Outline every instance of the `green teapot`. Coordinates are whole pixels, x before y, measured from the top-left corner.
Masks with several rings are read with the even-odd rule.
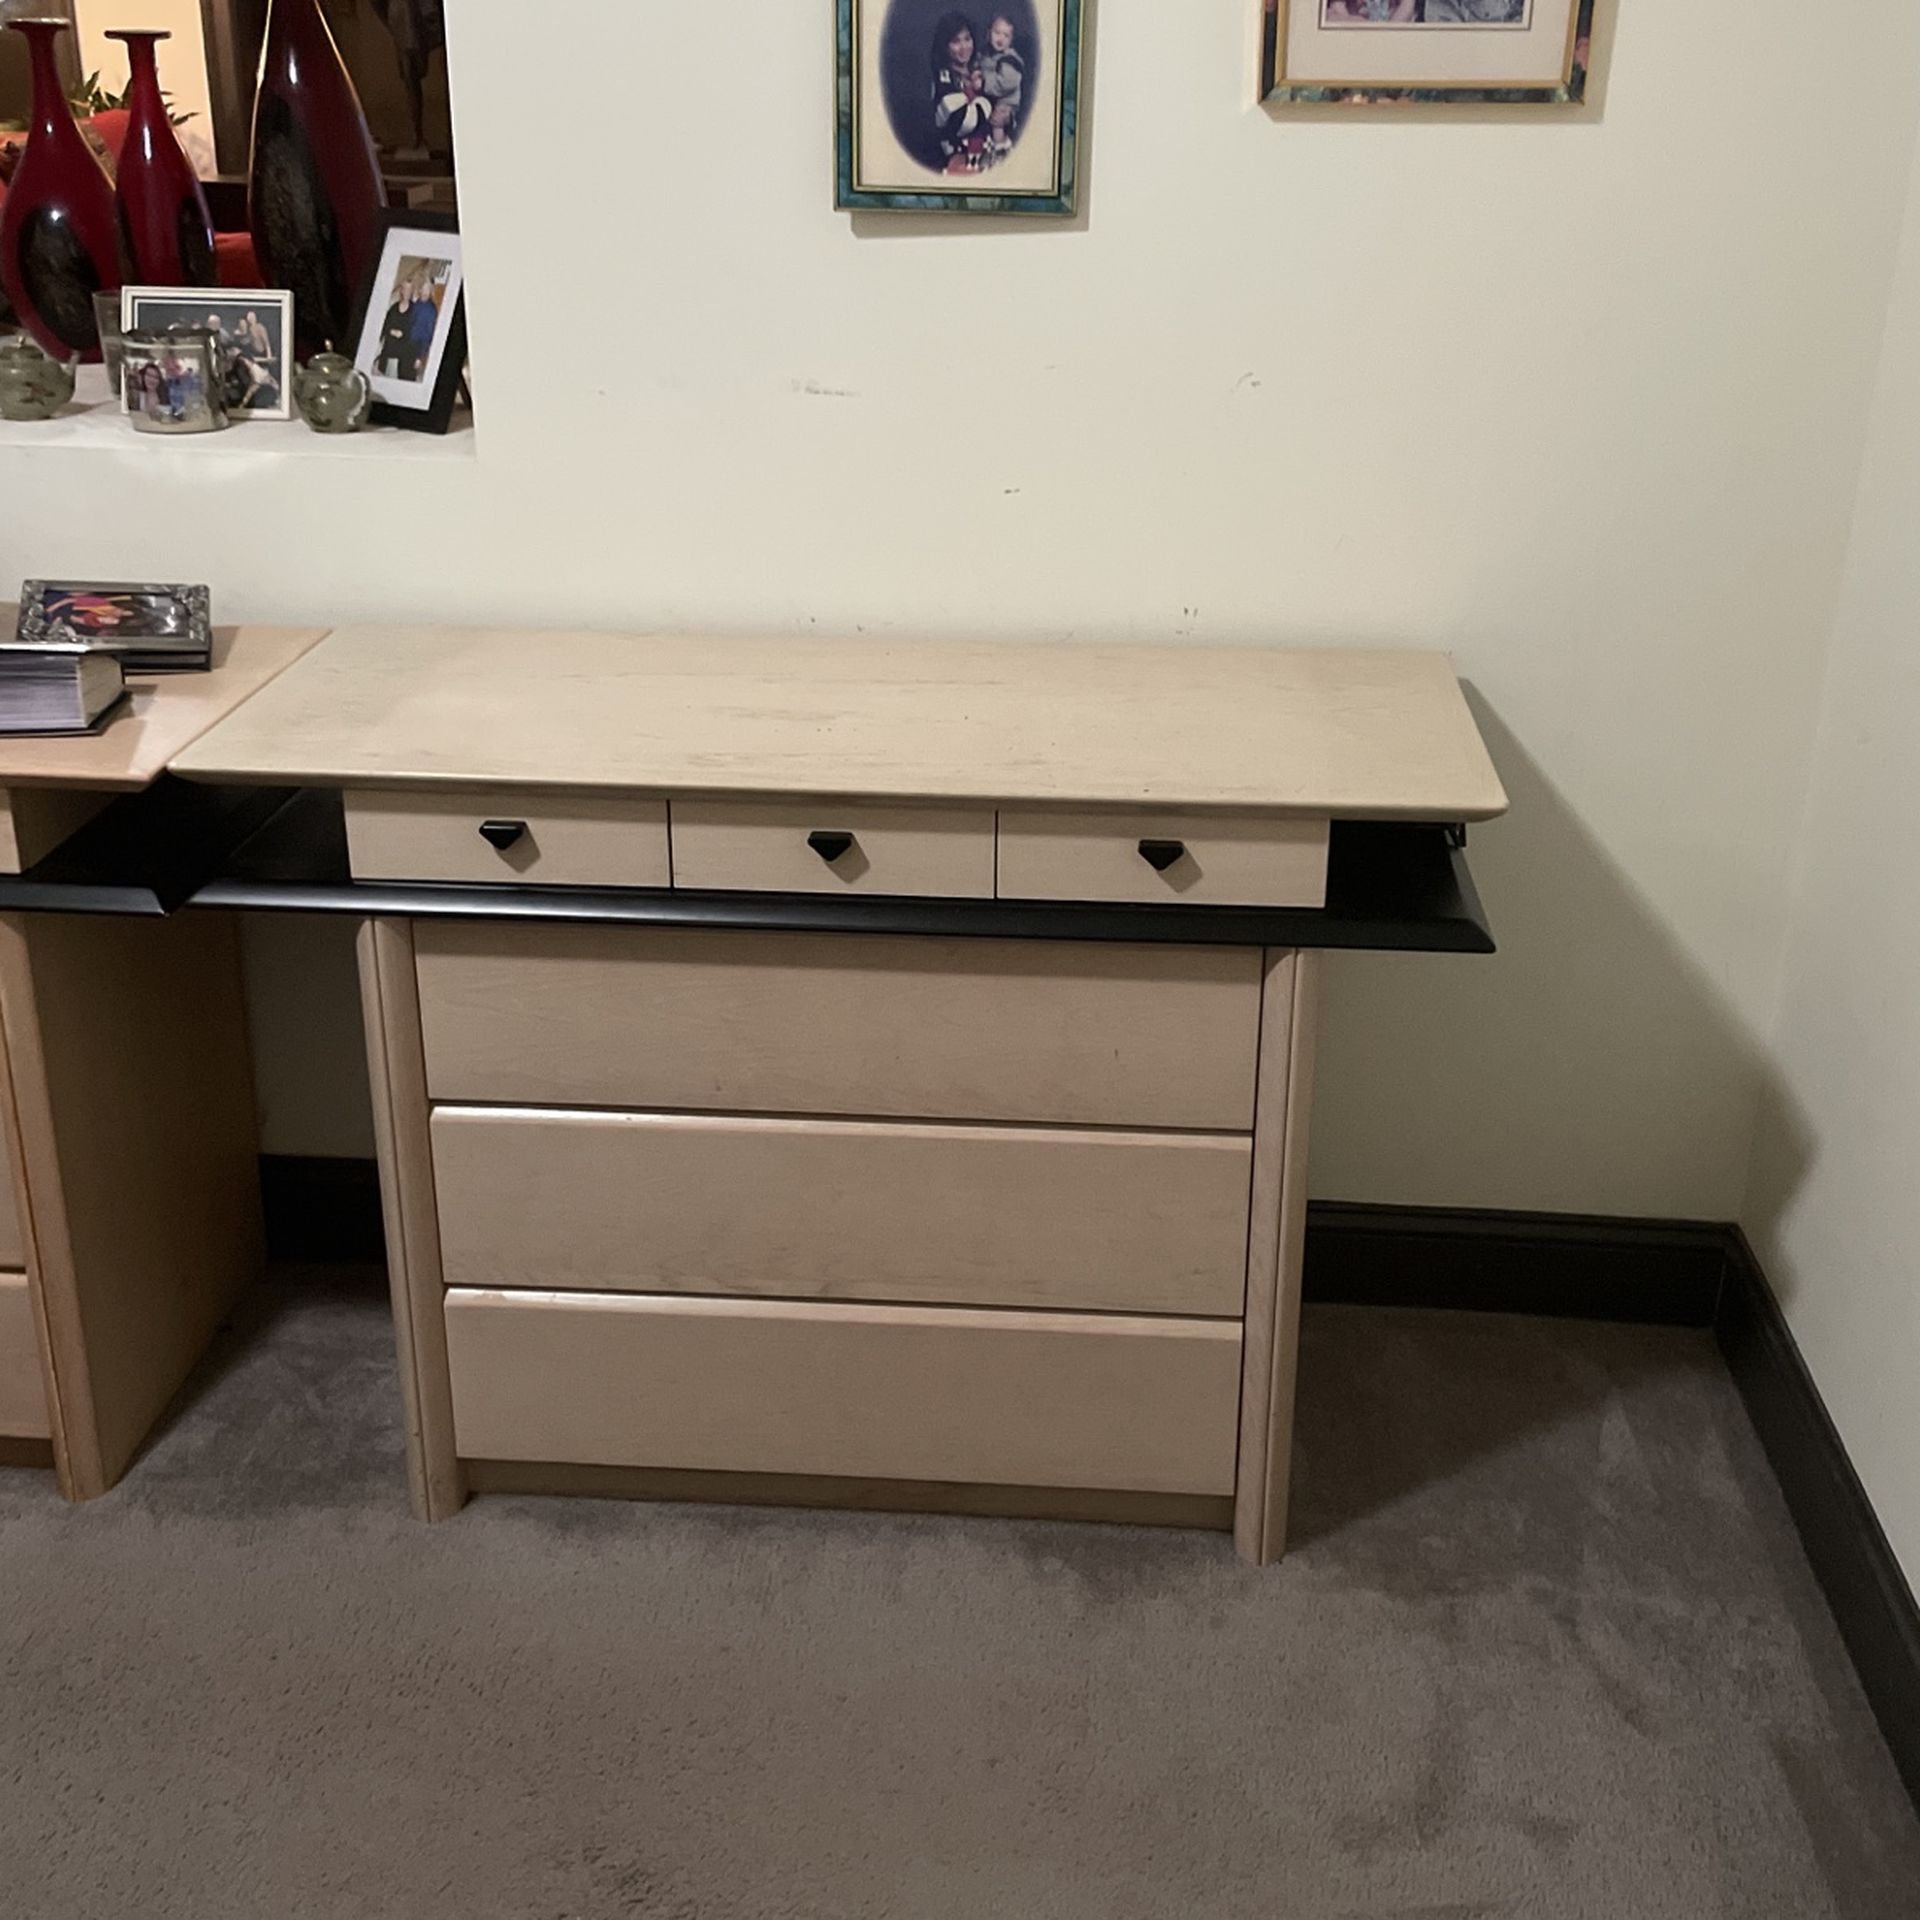
[[[347,433],[358,431],[367,422],[373,397],[369,377],[344,356],[330,350],[316,354],[295,370],[292,383],[294,403],[311,429],[325,433]]]
[[[0,418],[15,421],[43,421],[51,418],[72,399],[75,388],[75,370],[73,364],[52,359],[33,341],[24,335],[0,342]]]

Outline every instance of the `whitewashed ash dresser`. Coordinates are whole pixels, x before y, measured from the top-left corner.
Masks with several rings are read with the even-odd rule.
[[[356,913],[416,1506],[437,1519],[485,1489],[567,1490],[1125,1517],[1230,1528],[1247,1559],[1272,1560],[1285,1546],[1318,951],[1343,945],[1490,950],[1455,830],[1503,811],[1506,799],[1445,659],[1417,652],[695,639],[567,633],[341,630],[175,762],[191,778],[313,789],[202,904]]]

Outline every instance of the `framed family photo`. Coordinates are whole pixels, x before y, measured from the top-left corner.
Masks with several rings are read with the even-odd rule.
[[[1579,104],[1585,96],[1595,0],[1264,0],[1263,94],[1290,103],[1406,103]]]
[[[293,295],[287,290],[184,289],[130,286],[122,289],[121,327],[164,337],[174,326],[201,330],[211,336],[225,411],[231,418],[287,420],[292,417],[290,363],[293,335]]]
[[[374,397],[370,416],[374,423],[445,434],[464,380],[466,353],[463,257],[457,223],[454,217],[422,211],[389,209],[382,213],[380,240],[372,273],[361,293],[350,358],[370,381]]]
[[[55,582],[32,580],[23,583],[15,643],[32,646],[84,645],[117,654],[129,673],[206,668],[212,646],[209,588],[203,584],[103,582]]]
[[[844,210],[913,211],[1071,215],[1076,206],[1083,0],[883,0],[837,0],[837,206]]]

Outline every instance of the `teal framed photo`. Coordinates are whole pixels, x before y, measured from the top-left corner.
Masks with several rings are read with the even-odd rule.
[[[1585,99],[1595,0],[1265,0],[1262,95],[1277,102],[1307,105],[1444,104],[1578,105]]]
[[[837,205],[841,210],[1071,216],[1077,203],[1083,0],[974,0],[958,7],[948,0],[837,0]]]

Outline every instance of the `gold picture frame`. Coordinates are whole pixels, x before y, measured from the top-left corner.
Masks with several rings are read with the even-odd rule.
[[[1569,6],[1564,56],[1558,74],[1550,81],[1536,74],[1519,78],[1494,74],[1451,77],[1437,70],[1430,76],[1408,75],[1297,76],[1289,70],[1289,53],[1295,15],[1303,7],[1319,11],[1326,0],[1264,0],[1264,25],[1261,61],[1261,96],[1281,104],[1466,104],[1577,105],[1585,101],[1596,0],[1576,0]],[[1370,36],[1364,29],[1353,34],[1362,46]]]

